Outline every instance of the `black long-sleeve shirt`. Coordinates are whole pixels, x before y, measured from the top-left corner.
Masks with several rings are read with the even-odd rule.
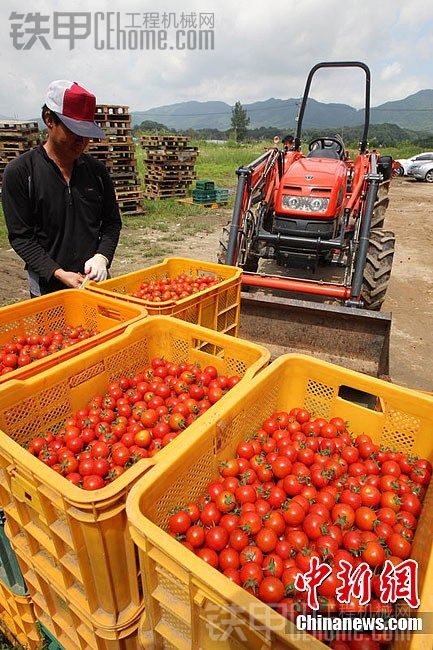
[[[25,263],[27,269],[38,275],[42,293],[46,293],[66,287],[52,275],[59,267],[66,271],[83,272],[85,262],[97,253],[104,255],[111,263],[118,241],[122,225],[112,182],[104,165],[99,161],[84,153],[74,164],[70,182],[66,182],[59,168],[41,145],[18,157],[7,165],[3,175],[2,200],[10,244]]]

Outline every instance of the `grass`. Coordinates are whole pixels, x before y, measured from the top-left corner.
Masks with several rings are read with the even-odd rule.
[[[381,154],[385,155],[389,155],[393,157],[393,159],[407,159],[424,152],[427,149],[425,148],[408,144],[397,147],[392,147],[380,149]]]
[[[270,146],[270,142],[261,142],[235,145],[229,144],[224,144],[218,145],[201,141],[192,143],[199,148],[199,155],[197,159],[196,167],[197,177],[203,179],[207,178],[215,181],[218,186],[234,189],[237,184],[236,170],[242,165],[248,164],[264,152],[265,148]]]

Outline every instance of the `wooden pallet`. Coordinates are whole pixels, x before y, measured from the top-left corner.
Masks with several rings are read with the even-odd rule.
[[[122,136],[126,136],[131,137],[132,131],[131,127],[129,126],[118,127],[104,126],[99,125],[104,131],[106,137],[112,136],[113,137]]]
[[[116,190],[116,196],[118,200],[141,199],[143,194],[143,190],[141,186],[137,186],[133,187],[116,187],[115,192]]]
[[[140,203],[144,199],[140,180],[137,170],[137,161],[135,155],[135,144],[132,137],[132,130],[131,117],[128,106],[115,104],[97,104],[95,115],[95,121],[104,131],[104,138],[92,140],[88,149],[88,153],[105,164],[114,185],[118,204],[122,213],[131,213],[144,212]]]
[[[146,168],[153,171],[169,170],[190,171],[194,171],[195,166],[192,164],[186,164],[182,162],[174,161],[167,162],[165,161],[145,161]]]
[[[2,151],[0,154],[2,161],[6,164],[12,160],[13,160],[21,155],[25,151],[17,150],[14,150],[10,151]]]
[[[184,197],[186,194],[186,189],[182,190],[160,191],[159,192],[153,191],[144,191],[144,196],[145,198],[154,200],[168,198],[173,198]]]
[[[137,187],[141,187],[140,179],[138,178],[131,178],[130,180],[126,179],[127,180],[123,179],[115,178],[111,177],[111,180],[114,186],[115,187],[119,189],[123,187],[126,189]]]
[[[88,151],[100,153],[107,153],[111,154],[116,155],[127,153],[135,152],[135,148],[134,144],[130,143],[120,142],[106,142],[102,141],[97,143],[95,142],[89,143]]]
[[[164,178],[168,176],[173,176],[186,177],[196,174],[194,167],[192,165],[185,169],[181,167],[177,166],[173,166],[167,165],[163,167],[156,166],[152,165],[145,165],[145,173],[150,174]]]
[[[196,160],[196,156],[192,157],[193,156],[166,155],[154,154],[156,155],[147,156],[144,160],[145,164],[165,164],[169,165],[184,164],[188,164],[194,166]]]
[[[159,178],[163,180],[167,178],[187,178],[196,174],[194,168],[189,169],[185,170],[177,168],[158,169],[150,168],[149,169],[146,165],[145,170],[145,175],[152,175]]]
[[[143,147],[146,152],[151,153],[159,152],[166,153],[164,152],[171,153],[184,153],[188,152],[189,153],[196,154],[199,152],[198,147],[194,147],[189,145],[184,147],[175,145],[171,146],[158,144],[154,144],[156,145]]]
[[[122,204],[118,202],[119,211],[123,214],[131,214],[135,213],[144,212],[143,205],[139,202],[135,202]]]
[[[135,199],[139,200],[143,198],[143,191],[141,187],[137,187],[133,189],[128,188],[124,189],[116,188],[116,197],[118,201],[124,201],[131,199]]]
[[[167,134],[143,135],[140,140],[141,145],[145,152],[145,197],[153,199],[157,199],[173,197],[185,197],[188,188],[196,176],[194,166],[198,153],[197,147],[190,147],[190,137]]]
[[[30,122],[15,120],[0,120],[0,131],[13,131],[14,133],[22,131],[37,132],[39,131],[38,123],[34,121],[35,122]]]
[[[135,169],[134,171],[122,170],[117,170],[113,171],[112,175],[111,175],[113,179],[121,180],[125,180],[138,179],[139,177],[138,171]]]
[[[35,145],[30,142],[26,141],[16,142],[12,142],[0,141],[0,152],[18,151],[22,152],[31,148]]]
[[[131,115],[106,115],[104,116],[95,116],[95,122],[100,125],[104,125],[112,128],[115,126],[119,128],[125,128],[131,124]]]
[[[141,189],[141,185],[139,180],[138,178],[136,179],[132,179],[131,181],[119,180],[113,180],[112,178],[113,186],[115,187],[116,191],[123,191],[135,189]]]
[[[106,158],[107,157],[113,160],[122,159],[133,159],[135,152],[132,150],[128,151],[124,150],[120,150],[107,148],[106,150],[94,150],[93,148],[89,148],[89,152],[91,152],[96,155]]]
[[[13,142],[29,141],[31,142],[39,140],[39,132],[33,131],[6,131],[0,130],[0,142]]]
[[[137,200],[121,201],[117,201],[117,206],[118,204],[119,210],[123,213],[131,213],[140,211],[144,213],[143,205],[144,197],[140,198],[142,199]]]
[[[170,175],[162,176],[149,173],[145,173],[145,180],[148,182],[162,183],[165,182],[184,182],[190,184],[196,179],[196,174],[182,175],[173,175],[175,176]]]
[[[117,171],[127,172],[128,171],[136,171],[136,158],[108,158],[105,164],[106,164],[107,168],[112,168]]]
[[[123,204],[119,203],[118,202],[119,210],[122,214],[127,214],[142,213],[145,211],[141,202],[133,202],[131,203],[127,203]]]
[[[121,105],[109,105],[97,104],[95,111],[96,115],[101,114],[129,114],[129,106]]]
[[[163,145],[169,147],[178,146],[176,147],[186,146],[191,139],[186,136],[164,135],[150,135],[146,136],[141,136],[141,143],[143,147],[148,147],[159,146]]]
[[[176,145],[172,146],[166,146],[158,144],[154,146],[146,146],[142,147],[146,152],[150,154],[154,153],[171,154],[184,154],[188,153],[198,155],[198,147],[192,147],[187,146],[183,147],[180,147]]]
[[[104,137],[99,139],[90,139],[90,145],[95,144],[122,144],[120,143],[129,144],[134,144],[132,136],[132,129],[124,129],[125,133],[118,133],[116,129],[104,129]],[[0,136],[1,138],[1,131]]]
[[[195,165],[188,162],[181,161],[177,160],[170,161],[164,160],[146,160],[145,163],[147,168],[151,169],[155,171],[164,170],[173,170],[177,169],[182,170],[193,170],[195,167]]]
[[[18,157],[25,152],[35,147],[39,141],[39,131],[37,122],[31,122],[15,120],[4,120],[0,122],[0,170],[2,173],[7,164]]]

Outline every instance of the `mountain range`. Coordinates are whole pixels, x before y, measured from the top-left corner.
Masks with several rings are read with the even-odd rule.
[[[222,130],[229,129],[232,108],[229,104],[219,101],[188,101],[169,105],[160,106],[143,111],[132,111],[133,125],[139,124],[143,121],[148,120],[162,123],[172,129],[187,129],[214,128]],[[371,108],[370,124],[393,123],[403,128],[433,132],[433,89],[425,89],[400,100],[387,102]],[[299,98],[281,99],[271,98],[266,100],[243,105],[250,118],[249,128],[268,126],[294,130],[300,103]],[[319,127],[331,127],[336,128],[356,126],[363,122],[364,111],[345,104],[320,102],[310,97],[305,113],[303,125],[308,128]]]

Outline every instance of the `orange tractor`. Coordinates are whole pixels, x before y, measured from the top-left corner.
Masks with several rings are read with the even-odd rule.
[[[389,202],[388,193],[392,170],[392,158],[367,151],[370,108],[370,70],[363,62],[333,62],[316,64],[309,73],[299,113],[293,150],[271,148],[253,162],[237,171],[238,183],[231,224],[225,228],[220,244],[219,262],[240,266],[244,271],[242,281],[244,292],[242,305],[245,313],[260,314],[251,304],[258,301],[257,291],[262,292],[260,307],[267,311],[278,302],[285,307],[286,317],[295,304],[298,309],[293,319],[299,323],[305,311],[319,309],[320,328],[330,313],[333,327],[330,336],[335,338],[338,320],[344,321],[344,332],[351,329],[346,322],[368,320],[361,328],[370,333],[379,330],[379,349],[373,351],[383,360],[371,374],[386,374],[390,317],[371,313],[379,310],[383,303],[391,273],[395,239],[394,234],[384,227],[385,212]],[[351,161],[340,136],[327,134],[310,142],[306,156],[301,151],[302,125],[313,75],[321,68],[344,68],[360,68],[365,74],[365,99],[364,124],[357,158]],[[310,298],[300,305],[280,295]],[[359,357],[369,356],[368,350],[360,350]],[[371,343],[368,335],[365,339],[366,349]],[[309,352],[310,343],[304,348]],[[358,363],[350,365],[360,368]]]

